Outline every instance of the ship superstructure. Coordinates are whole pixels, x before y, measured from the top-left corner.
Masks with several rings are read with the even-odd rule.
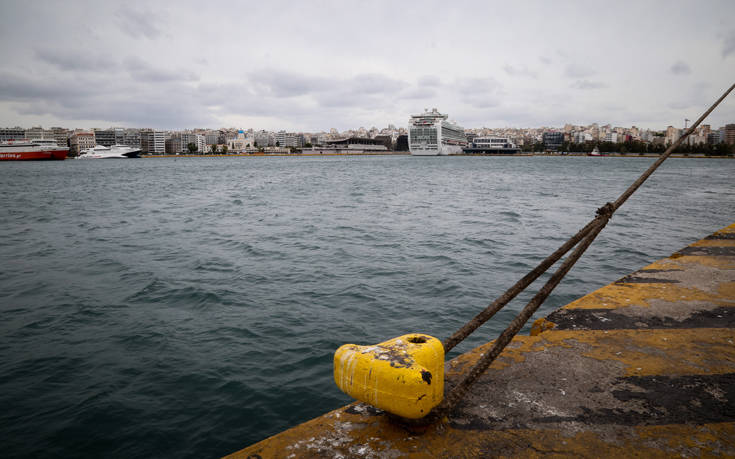
[[[410,154],[418,156],[431,156],[457,154],[462,153],[462,148],[468,144],[463,128],[452,122],[448,121],[448,115],[442,114],[434,107],[431,111],[425,110],[422,114],[412,115],[409,121],[409,133],[408,138]]]
[[[515,154],[520,152],[520,148],[515,145],[512,140],[506,137],[494,136],[482,136],[473,139],[469,147],[463,149],[464,153],[469,154]]]

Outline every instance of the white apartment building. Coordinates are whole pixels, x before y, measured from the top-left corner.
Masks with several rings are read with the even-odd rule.
[[[140,131],[141,141],[141,149],[143,153],[154,154],[165,154],[165,133],[162,131],[157,131],[150,129],[145,129]]]

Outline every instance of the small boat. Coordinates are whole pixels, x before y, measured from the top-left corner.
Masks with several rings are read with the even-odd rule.
[[[109,147],[98,145],[93,148],[82,150],[81,154],[76,159],[117,159],[138,158],[141,152],[141,148],[136,148],[123,145],[113,145]]]
[[[601,154],[598,147],[596,145],[595,147],[589,154],[588,152],[588,156],[605,156]]]

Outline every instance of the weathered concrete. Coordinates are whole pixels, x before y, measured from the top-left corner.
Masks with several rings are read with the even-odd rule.
[[[735,224],[680,251],[573,302],[533,324],[532,336],[518,336],[472,388],[467,397],[445,421],[419,432],[406,430],[381,412],[358,402],[334,411],[230,455],[234,458],[261,457],[438,457],[563,456],[606,457],[735,456]],[[449,388],[482,354],[489,344],[462,355],[445,364],[446,382]]]

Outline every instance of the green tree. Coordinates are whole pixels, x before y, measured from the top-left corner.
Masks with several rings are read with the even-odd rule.
[[[217,145],[213,144],[210,146],[210,150],[212,154],[216,154],[217,152]]]
[[[221,151],[223,154],[227,154],[228,152],[228,147],[227,145],[223,145]]]
[[[190,154],[192,154],[198,151],[198,146],[194,143],[192,142],[187,144],[187,148],[188,148]]]

